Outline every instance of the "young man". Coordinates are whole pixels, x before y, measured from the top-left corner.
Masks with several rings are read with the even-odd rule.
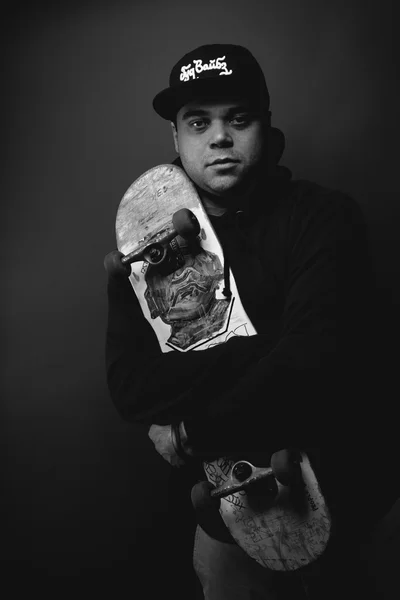
[[[199,352],[162,354],[152,329],[143,316],[126,275],[109,278],[109,317],[107,339],[107,378],[112,399],[124,420],[149,425],[149,436],[159,454],[173,466],[187,465],[174,471],[174,477],[186,479],[190,488],[201,476],[201,459],[228,455],[240,458],[267,457],[281,448],[296,447],[306,450],[315,464],[321,486],[337,521],[335,539],[352,546],[351,556],[346,556],[343,544],[339,568],[333,550],[320,571],[331,575],[311,576],[310,594],[317,593],[326,598],[340,572],[351,573],[343,565],[357,563],[357,548],[364,517],[372,523],[371,502],[362,511],[349,511],[348,495],[337,490],[359,490],[370,463],[365,458],[369,422],[361,384],[366,381],[373,330],[370,313],[373,290],[363,218],[356,203],[348,197],[306,181],[292,181],[290,170],[278,165],[284,146],[284,134],[271,126],[269,95],[262,70],[248,49],[231,45],[208,45],[189,52],[172,69],[169,87],[157,95],[152,103],[159,116],[171,122],[178,163],[194,182],[222,245],[225,259],[232,268],[244,308],[256,329],[256,337],[237,337],[221,345]],[[206,600],[276,599],[288,583],[250,559],[226,533],[215,510],[196,530],[194,561]],[[197,505],[205,487],[194,486],[192,496]],[[373,502],[376,516],[385,509],[376,506],[376,493]],[[343,467],[349,463],[358,465],[354,470]],[[305,593],[301,584],[294,595]]]

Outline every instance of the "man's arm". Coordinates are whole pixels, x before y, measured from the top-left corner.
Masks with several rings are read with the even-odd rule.
[[[369,376],[368,365],[372,364],[369,354],[370,340],[374,337],[373,320],[370,310],[373,289],[365,227],[361,213],[356,203],[344,197],[333,195],[331,203],[318,205],[311,209],[300,206],[291,235],[291,248],[288,263],[287,291],[281,335],[275,347],[255,362],[242,377],[203,410],[184,421],[190,445],[196,455],[214,456],[261,450],[267,448],[274,450],[295,445],[322,445],[330,438],[343,441],[353,434],[353,427],[363,428],[367,413],[362,390]],[[209,393],[206,382],[186,394],[185,399],[191,406],[199,406],[202,398]]]
[[[286,298],[281,336],[273,344],[267,336],[259,335],[248,338],[236,338],[226,344],[203,351],[183,354],[174,352],[162,354],[151,326],[144,318],[128,279],[109,283],[109,318],[107,338],[107,372],[109,388],[114,402],[122,417],[133,422],[164,425],[184,419],[191,444],[201,453],[207,447],[234,447],[236,438],[244,440],[243,427],[246,422],[252,425],[247,428],[251,444],[258,443],[257,425],[265,429],[265,417],[269,423],[269,438],[276,430],[285,431],[293,443],[293,425],[311,428],[310,415],[321,408],[336,381],[352,361],[360,333],[360,319],[368,281],[365,231],[357,204],[343,197],[333,196],[331,204],[300,205],[291,236]]]
[[[267,336],[237,337],[224,344],[218,345],[206,350],[184,353],[176,352],[162,353],[155,334],[151,326],[144,317],[131,285],[127,277],[120,276],[108,280],[108,321],[106,341],[106,359],[107,381],[112,399],[121,416],[128,421],[150,425],[154,423],[165,425],[192,416],[199,408],[204,409],[206,404],[225,390],[227,381],[231,385],[242,376],[251,365],[271,347],[271,340]],[[194,400],[197,406],[193,406],[189,396],[185,396],[190,390],[212,384],[212,388],[206,397]]]

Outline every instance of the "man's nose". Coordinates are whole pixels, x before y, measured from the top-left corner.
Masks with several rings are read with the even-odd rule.
[[[221,122],[217,122],[212,126],[210,133],[211,134],[210,139],[210,148],[219,147],[225,147],[233,145],[233,140],[230,133],[227,125]]]

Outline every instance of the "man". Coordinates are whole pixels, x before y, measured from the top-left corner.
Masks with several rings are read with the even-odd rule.
[[[368,370],[373,329],[371,319],[372,286],[364,224],[358,205],[346,196],[306,181],[292,181],[290,170],[278,165],[284,146],[284,134],[271,126],[270,98],[262,70],[248,49],[232,45],[207,45],[189,52],[173,67],[168,88],[159,93],[152,102],[157,114],[170,122],[178,163],[194,182],[223,247],[225,257],[233,271],[244,307],[258,333],[254,337],[235,337],[224,344],[199,352],[162,354],[151,327],[143,317],[124,271],[109,280],[109,316],[107,340],[107,377],[112,398],[123,419],[150,426],[148,435],[163,458],[175,466],[189,465],[173,471],[176,478],[187,478],[189,489],[201,477],[200,460],[228,456],[247,458],[265,456],[283,448],[298,447],[308,451],[314,462],[321,486],[338,523],[334,547],[342,547],[340,567],[333,549],[318,573],[309,573],[308,594],[326,598],[335,581],[344,592],[339,574],[355,571],[345,566],[357,563],[357,546],[364,517],[373,520],[369,507],[349,511],[348,495],[337,490],[359,490],[366,472],[365,447],[369,423],[361,385]],[[194,561],[206,600],[274,599],[286,594],[290,579],[279,577],[253,561],[227,536],[216,509],[202,510],[207,503],[207,488],[198,483],[191,493],[202,527],[197,526]],[[305,574],[298,578],[293,598],[306,594]],[[348,464],[356,463],[356,470],[343,467]],[[350,556],[344,550],[352,545]]]

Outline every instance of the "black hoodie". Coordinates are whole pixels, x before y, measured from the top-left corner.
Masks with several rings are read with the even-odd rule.
[[[209,455],[258,450],[262,447],[273,450],[288,446],[318,446],[329,438],[338,426],[346,430],[357,416],[360,395],[353,392],[368,371],[369,347],[373,337],[370,307],[372,284],[364,222],[358,205],[347,196],[306,181],[292,181],[290,170],[278,166],[275,177],[261,178],[250,204],[211,219],[235,278],[243,305],[258,334],[249,338],[237,337],[224,344],[203,351],[162,353],[152,328],[144,318],[128,279],[110,280],[108,285],[109,309],[106,350],[107,378],[112,400],[123,418],[135,423],[164,425],[183,420],[195,451]]]
[[[292,181],[290,170],[278,166],[274,176],[261,177],[249,204],[211,219],[233,273],[244,308],[257,331],[255,336],[234,338],[225,343],[203,351],[162,353],[153,329],[144,317],[128,278],[110,279],[108,285],[109,308],[106,347],[107,380],[112,400],[123,419],[146,426],[184,421],[190,443],[198,459],[186,475],[193,484],[193,473],[200,474],[201,459],[228,455],[266,465],[271,452],[296,446],[308,452],[318,473],[319,481],[330,503],[354,525],[354,501],[361,525],[366,518],[370,524],[386,512],[398,496],[397,463],[395,448],[396,421],[391,415],[394,394],[387,356],[379,330],[383,315],[378,312],[364,220],[358,204],[348,196],[307,181]],[[172,471],[182,479],[186,476],[181,469]],[[384,481],[384,487],[374,484],[374,477]]]

